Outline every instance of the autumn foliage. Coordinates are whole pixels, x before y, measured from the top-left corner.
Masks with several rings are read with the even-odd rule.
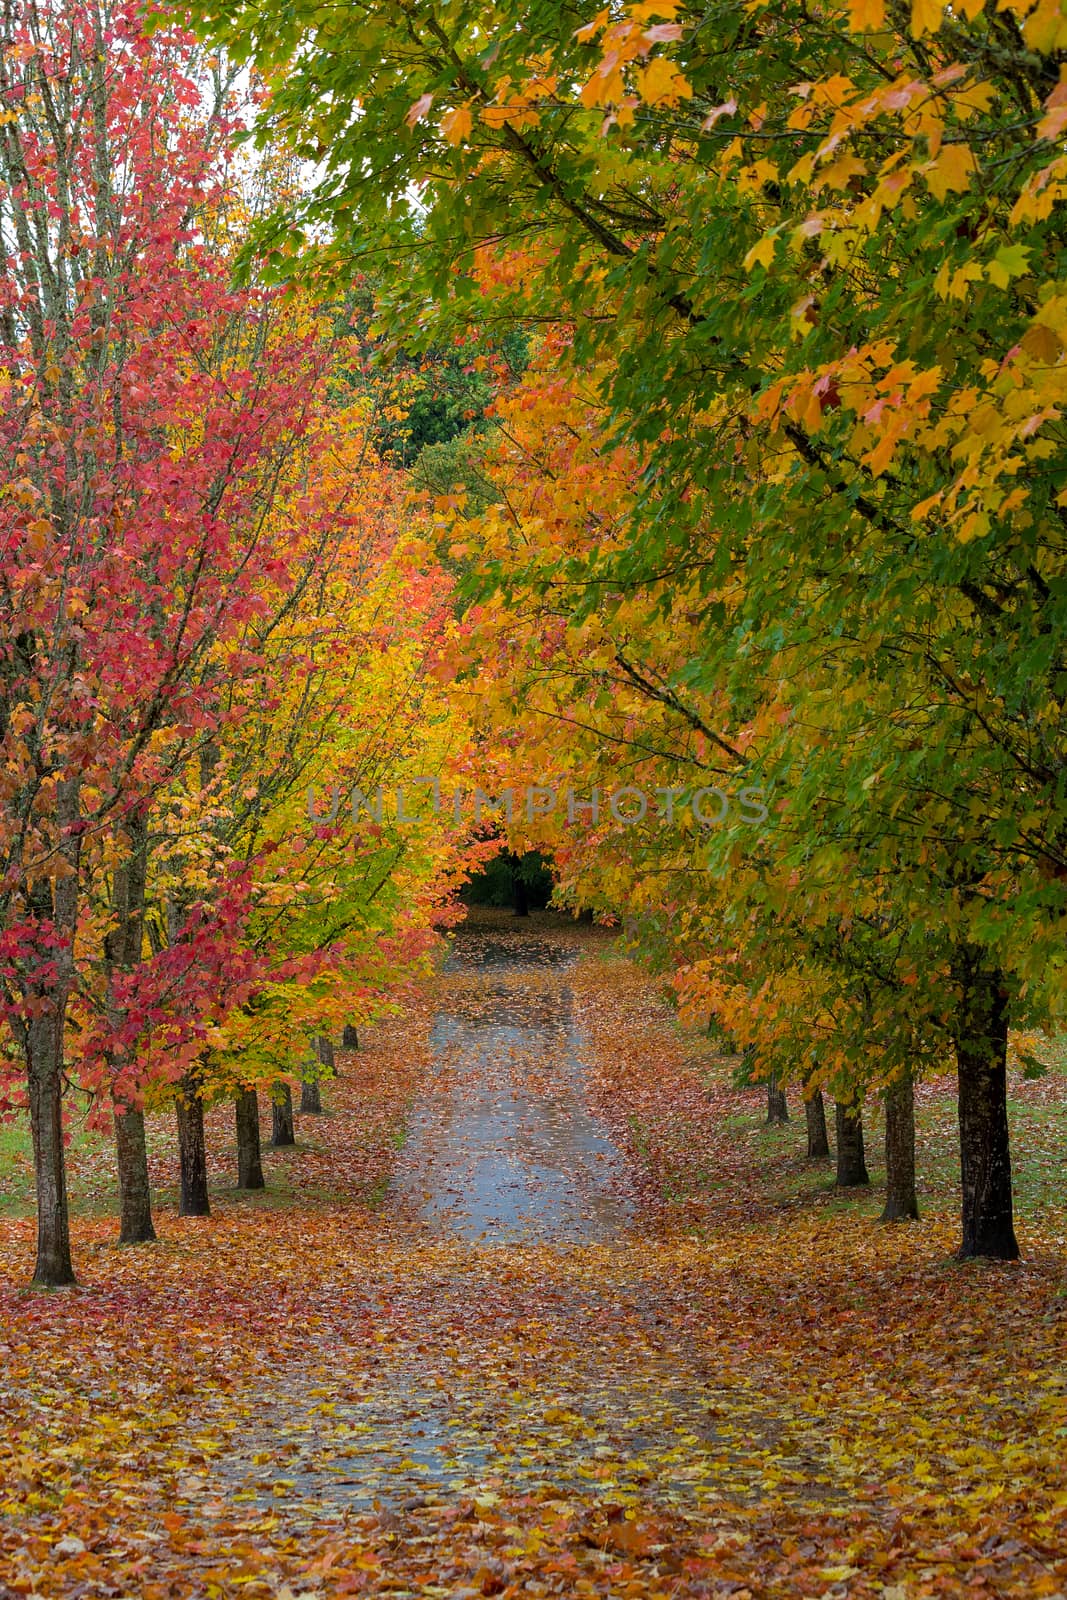
[[[67,1185],[70,1140],[107,1140],[121,1243],[154,1248],[105,1257],[114,1224],[85,1223],[101,1351],[116,1351],[112,1415],[93,1412],[111,1356],[63,1358],[79,1312],[29,1310],[33,1338],[6,1351],[27,1412],[59,1395],[55,1449],[23,1452],[24,1418],[0,1451],[15,1488],[0,1517],[20,1596],[56,1584],[159,1597],[195,1570],[198,1593],[562,1593],[869,1598],[1059,1594],[1061,1199],[1034,1205],[1018,1125],[1048,1166],[1067,993],[1067,455],[1067,20],[1060,0],[622,1],[598,8],[565,1],[203,0],[186,10],[124,0],[21,0],[4,7],[0,95],[0,1121],[32,1129],[37,1289],[75,1285]],[[639,1236],[566,1254],[430,1240],[386,1195],[416,1099],[446,1107],[454,1036],[508,1028],[509,1006],[523,1013],[492,1061],[522,1141],[525,1094],[561,1118],[552,1072],[589,1096],[635,1175]],[[463,984],[437,962],[467,879],[498,854],[550,863],[556,909],[595,918],[620,936],[557,929],[542,973]],[[458,1463],[455,1495],[385,1504],[435,1453]],[[304,1485],[308,1550],[259,1502]],[[143,1443],[138,1338],[166,1343]],[[118,1466],[99,1495],[72,1464],[112,1448]],[[322,1476],[336,1456],[359,1467],[347,1511]],[[233,1127],[241,1205],[206,1223],[230,1166]],[[165,1532],[133,1537],[107,1562],[108,1527],[131,1516]],[[874,1175],[884,1222],[857,1211]],[[222,1517],[240,1478],[248,1519]],[[802,1106],[806,1156],[786,1147]]]

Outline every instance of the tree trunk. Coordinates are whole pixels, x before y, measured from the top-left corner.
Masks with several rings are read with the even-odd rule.
[[[62,1018],[53,1013],[33,1019],[28,1027],[27,1074],[35,1173],[38,1232],[33,1286],[52,1288],[75,1283],[71,1254],[62,1121]]]
[[[302,1079],[301,1088],[300,1113],[305,1114],[318,1114],[322,1112],[321,1094],[319,1080],[315,1079]]]
[[[115,978],[133,972],[142,959],[145,898],[148,860],[147,815],[135,811],[126,818],[125,830],[128,841],[128,857],[114,869],[112,901],[113,925],[105,937],[104,948],[107,976],[107,1010],[109,1026],[117,1030],[127,1019],[115,992]],[[120,1088],[115,1091],[114,1122],[120,1197],[120,1244],[151,1242],[156,1238],[151,1211],[151,1196],[143,1111],[125,1098]],[[113,1084],[134,1066],[132,1048],[127,1051],[110,1050],[109,1061]]]
[[[817,1085],[804,1100],[807,1140],[806,1159],[824,1159],[830,1156],[824,1101],[821,1089]]]
[[[915,1182],[914,1085],[909,1075],[889,1084],[885,1094],[885,1144],[887,1175],[886,1199],[882,1221],[917,1219],[919,1215]]]
[[[780,1125],[787,1123],[789,1119],[785,1091],[780,1085],[776,1071],[772,1072],[767,1081],[767,1111],[766,1120],[768,1124]]]
[[[336,1068],[334,1047],[332,1042],[327,1036],[318,1036],[316,1040],[316,1051],[319,1061],[327,1068],[331,1075],[336,1075]]]
[[[838,1101],[835,1105],[837,1160],[836,1184],[845,1187],[868,1185],[870,1180],[865,1163],[862,1116],[860,1105],[848,1106]]]
[[[342,1048],[357,1050],[359,1049],[359,1041],[357,1029],[353,1024],[347,1023],[344,1027],[342,1041]]]
[[[177,1115],[181,1178],[181,1194],[179,1212],[180,1216],[206,1216],[210,1214],[207,1178],[203,1107],[198,1076],[194,1073],[187,1073],[180,1083],[177,1099]]]
[[[62,1119],[64,1044],[66,1013],[74,972],[74,942],[78,917],[80,857],[80,779],[61,779],[56,786],[56,815],[61,837],[60,854],[68,870],[62,878],[37,880],[29,891],[29,911],[50,945],[48,965],[53,969],[47,978],[28,987],[34,1004],[19,1034],[25,1060],[34,1157],[38,1234],[33,1286],[51,1288],[75,1283],[71,1254]]]
[[[114,1117],[117,1162],[121,1203],[119,1244],[128,1245],[154,1241],[156,1237],[152,1216],[144,1115],[141,1109],[123,1109],[116,1105]]]
[[[235,1099],[235,1112],[238,1170],[238,1188],[256,1190],[266,1188],[261,1163],[258,1093],[254,1088],[240,1090]]]
[[[1019,1251],[1013,1224],[1013,1204],[1006,1085],[1008,1002],[1003,973],[983,965],[980,951],[968,946],[958,952],[952,970],[961,994],[953,1024],[958,1080],[962,1205],[962,1241],[959,1251],[960,1258],[985,1257],[1007,1260],[1018,1259]]]
[[[275,1148],[294,1146],[296,1142],[295,1136],[292,1093],[288,1083],[279,1083],[274,1085],[272,1093],[272,1132],[271,1145]]]
[[[515,914],[520,917],[529,917],[529,907],[527,885],[518,871],[513,869],[513,902]]]

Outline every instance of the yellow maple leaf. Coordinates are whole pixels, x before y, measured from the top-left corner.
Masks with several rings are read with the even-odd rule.
[[[852,32],[867,32],[879,30],[884,25],[885,11],[885,0],[849,0],[849,27]]]
[[[581,102],[588,107],[611,104],[620,101],[626,91],[621,72],[617,67],[606,73],[599,69],[580,90]]]
[[[968,543],[977,538],[983,538],[988,534],[991,525],[989,516],[984,511],[975,511],[966,516],[955,530],[957,540],[961,543]]]
[[[943,13],[942,0],[912,0],[912,7],[910,32],[913,37],[920,37],[926,33],[935,33],[940,29]]]
[[[588,23],[577,30],[574,36],[580,43],[589,43],[601,31],[606,27],[611,17],[610,8],[604,8]]]
[[[815,188],[828,187],[835,190],[845,190],[853,177],[867,174],[867,164],[847,151],[820,171]]]
[[[468,104],[447,111],[442,117],[439,125],[441,133],[450,144],[457,145],[470,136],[472,125],[472,113]]]
[[[657,57],[647,67],[638,71],[636,75],[636,88],[642,99],[649,103],[672,104],[692,96],[691,87],[674,63],[663,57]]]
[[[964,192],[970,187],[971,175],[977,165],[969,145],[961,143],[943,144],[937,159],[921,169],[928,187],[936,199],[943,200],[948,192]]]
[[[630,8],[630,13],[633,18],[642,22],[648,21],[655,17],[673,17],[680,8],[681,0],[644,0]]]
[[[748,251],[744,259],[744,266],[746,271],[750,271],[754,265],[761,265],[766,268],[770,266],[774,259],[775,251],[775,239],[773,235],[765,235],[759,242]]]
[[[1000,288],[1007,287],[1012,278],[1025,275],[1028,269],[1029,248],[1016,244],[1001,247],[989,263],[987,269],[987,277]]]
[[[1023,26],[1023,38],[1031,49],[1044,53],[1050,53],[1067,45],[1067,18],[1060,0],[1040,0],[1030,13]]]

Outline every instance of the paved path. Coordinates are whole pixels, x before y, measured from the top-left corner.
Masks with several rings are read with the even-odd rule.
[[[393,1188],[396,1209],[446,1234],[469,1240],[552,1243],[605,1241],[621,1237],[634,1217],[623,1160],[587,1104],[583,1042],[573,1016],[573,998],[565,976],[577,952],[534,938],[493,939],[460,933],[445,969],[451,980],[430,1037],[438,1072],[415,1111]]]

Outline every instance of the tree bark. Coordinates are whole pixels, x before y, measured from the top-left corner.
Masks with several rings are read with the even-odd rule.
[[[238,1168],[238,1188],[250,1190],[265,1189],[265,1184],[261,1161],[258,1094],[255,1088],[240,1090],[235,1099],[235,1114]]]
[[[529,906],[527,886],[519,871],[513,868],[513,902],[515,914],[520,917],[528,917],[530,913]]]
[[[870,1181],[865,1162],[862,1116],[862,1110],[859,1105],[849,1106],[837,1101],[835,1105],[837,1160],[836,1182],[840,1186],[847,1187],[868,1185]]]
[[[331,1075],[336,1075],[335,1050],[332,1042],[327,1036],[318,1036],[316,1040],[316,1052],[319,1060],[327,1069]]]
[[[117,1030],[126,1019],[115,991],[115,977],[133,972],[142,959],[145,899],[148,858],[147,815],[135,811],[126,820],[125,830],[129,845],[127,859],[118,865],[113,874],[112,905],[113,924],[104,941],[107,976],[107,1009],[109,1025]],[[114,1122],[120,1197],[120,1244],[134,1244],[155,1241],[143,1110],[129,1103],[119,1090],[114,1098]],[[112,1052],[109,1060],[113,1083],[133,1066],[131,1053]]]
[[[288,1083],[279,1083],[274,1085],[272,1093],[272,1132],[271,1145],[275,1148],[294,1146],[296,1142],[295,1137],[292,1093]]]
[[[824,1101],[821,1089],[817,1085],[804,1100],[807,1140],[806,1159],[824,1159],[830,1156]]]
[[[780,1085],[777,1073],[772,1071],[767,1082],[767,1111],[766,1120],[768,1124],[779,1125],[787,1123],[789,1118],[785,1092]]]
[[[919,1215],[915,1179],[914,1085],[910,1076],[905,1076],[889,1085],[885,1093],[885,1145],[887,1176],[886,1200],[881,1220],[886,1221],[917,1219]]]
[[[962,1242],[958,1253],[961,1258],[984,1257],[1006,1260],[1018,1259],[1019,1249],[1014,1230],[1006,1074],[1009,1009],[1004,974],[983,964],[981,952],[972,946],[958,950],[952,966],[960,996],[953,1026],[958,1081],[962,1206]]]
[[[359,1041],[357,1027],[347,1022],[344,1026],[342,1041],[342,1048],[357,1050],[359,1049]]]
[[[203,1106],[198,1075],[194,1072],[185,1074],[180,1085],[176,1103],[181,1174],[181,1192],[179,1212],[180,1216],[206,1216],[210,1214],[207,1178]]]
[[[300,1113],[305,1114],[321,1114],[322,1108],[319,1080],[315,1079],[303,1079],[301,1085]]]
[[[27,1076],[34,1160],[38,1228],[36,1263],[32,1282],[35,1287],[62,1287],[75,1283],[71,1254],[62,1121],[62,1018],[54,1012],[34,1019],[29,1025],[27,1047]]]
[[[79,902],[80,834],[75,825],[80,817],[80,781],[61,778],[56,787],[56,817],[61,837],[60,854],[68,870],[62,878],[37,880],[28,893],[31,917],[52,942],[60,942],[44,968],[49,975],[28,987],[33,1002],[30,1019],[18,1030],[25,1060],[34,1160],[38,1231],[33,1286],[49,1288],[69,1286],[75,1282],[71,1253],[62,1114],[65,1020],[74,971],[74,946]]]
[[[152,1216],[144,1115],[141,1109],[122,1109],[116,1104],[114,1118],[117,1162],[120,1192],[120,1244],[127,1245],[154,1241],[156,1237]]]

